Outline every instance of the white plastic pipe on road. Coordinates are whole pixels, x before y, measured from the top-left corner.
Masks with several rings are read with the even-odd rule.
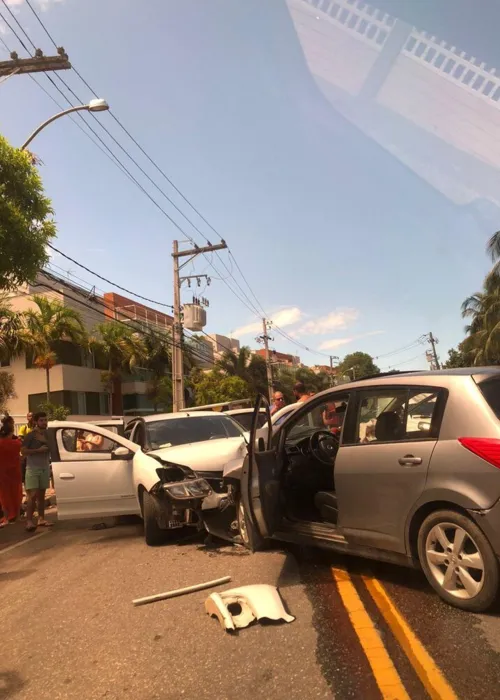
[[[175,597],[224,584],[229,582],[232,578],[229,576],[218,579],[171,591],[150,596],[139,598],[132,601],[133,605],[137,606]]]

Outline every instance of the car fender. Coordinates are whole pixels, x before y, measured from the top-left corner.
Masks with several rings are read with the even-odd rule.
[[[472,510],[476,511],[488,509],[491,504],[485,505],[486,500],[483,493],[478,489],[474,489],[470,483],[465,482],[455,481],[454,488],[433,488],[425,491],[415,503],[407,517],[405,529],[405,536],[406,552],[411,553],[411,527],[415,514],[422,508],[429,507],[435,503],[437,508],[441,508],[440,504],[447,503],[468,511]],[[488,504],[491,499],[487,499]]]
[[[159,483],[160,479],[156,470],[160,466],[157,460],[156,460],[144,453],[139,449],[135,454],[133,460],[133,479],[135,492],[138,496],[140,486],[144,487],[150,493],[155,485]]]

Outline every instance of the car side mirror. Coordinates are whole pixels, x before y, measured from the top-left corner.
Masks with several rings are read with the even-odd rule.
[[[133,452],[132,452],[127,448],[123,446],[118,446],[120,447],[115,448],[112,453],[112,458],[115,459],[132,459],[133,457]]]

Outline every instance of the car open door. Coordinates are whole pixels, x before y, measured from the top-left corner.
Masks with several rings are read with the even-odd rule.
[[[49,443],[59,519],[78,519],[135,514],[141,514],[133,483],[133,456],[141,448],[130,441],[104,428],[88,423],[64,421],[49,423]]]
[[[265,540],[272,536],[281,518],[281,483],[280,478],[281,470],[279,457],[276,449],[272,447],[272,428],[269,403],[265,396],[260,395],[257,399],[254,409],[247,455],[244,462],[241,479],[241,507],[243,507],[246,530],[245,544],[253,550],[260,548]],[[258,437],[259,421],[259,413],[263,407],[266,413],[267,429],[265,437]]]

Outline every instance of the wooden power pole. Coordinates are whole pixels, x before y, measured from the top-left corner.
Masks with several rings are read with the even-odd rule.
[[[10,60],[0,62],[0,78],[6,76],[27,74],[71,69],[71,64],[68,59],[68,55],[65,53],[64,48],[59,47],[57,56],[44,56],[42,50],[36,49],[34,57],[24,58],[19,58],[17,52],[10,53]]]
[[[225,249],[227,246],[224,241],[216,245],[209,245],[202,247],[197,247],[179,252],[178,241],[174,239],[172,252],[173,262],[174,306],[173,340],[172,357],[173,410],[173,412],[177,412],[185,406],[184,389],[183,352],[182,346],[183,336],[181,310],[181,283],[180,270],[198,255],[204,253]],[[181,265],[179,263],[180,257],[188,257],[187,261]]]

